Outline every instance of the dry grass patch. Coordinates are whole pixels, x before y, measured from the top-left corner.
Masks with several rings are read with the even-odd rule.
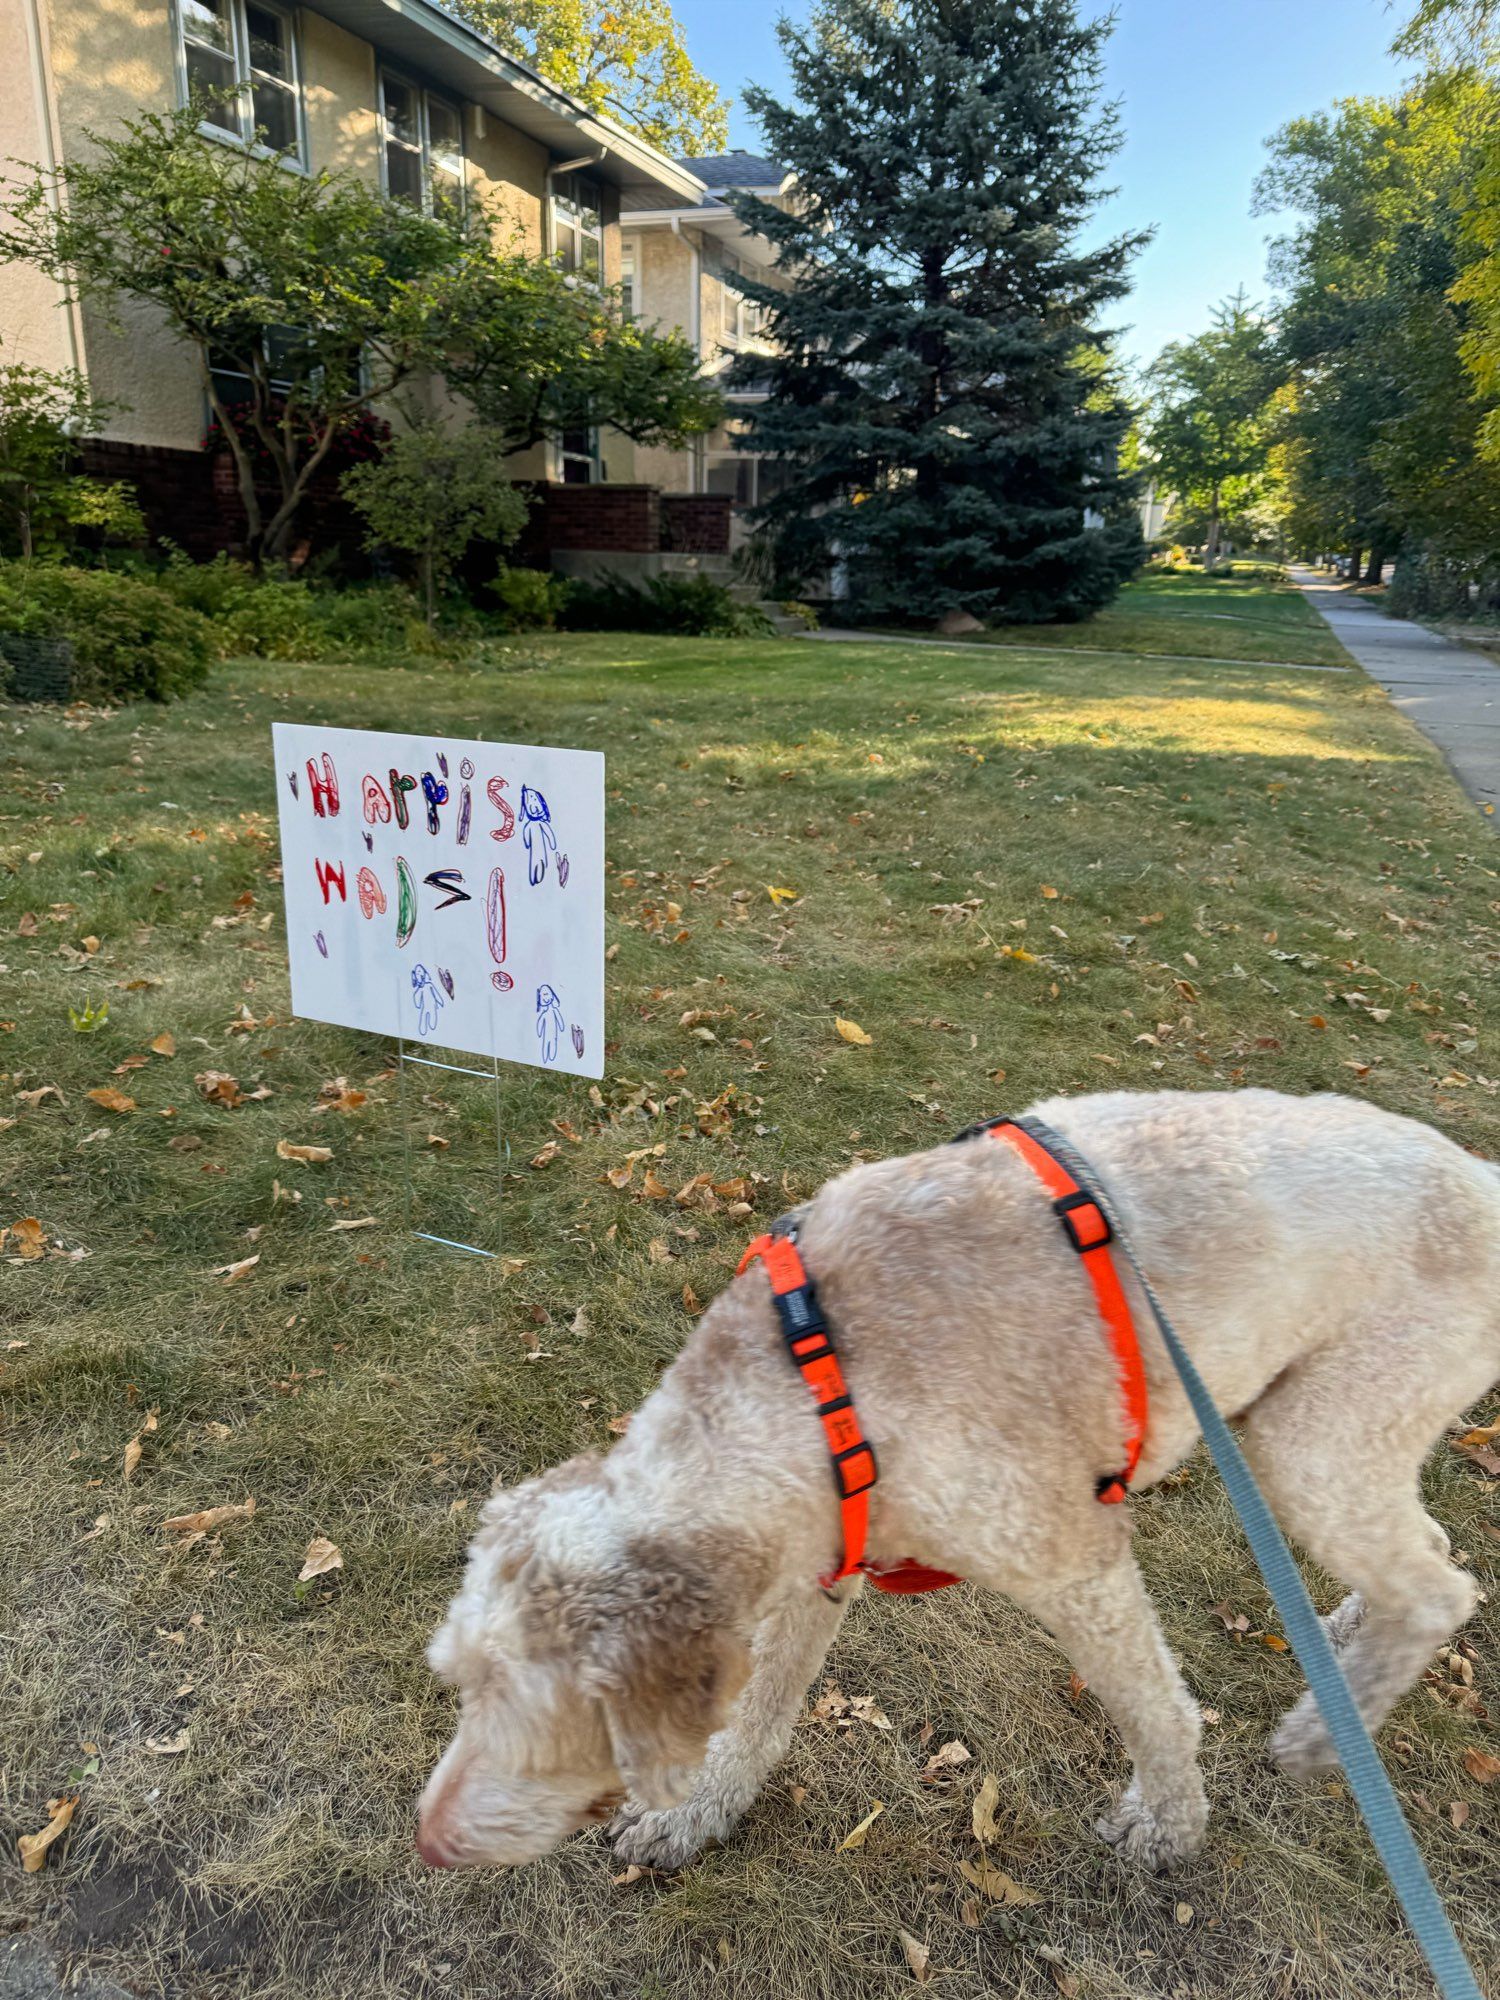
[[[411,1854],[411,1806],[448,1717],[420,1656],[485,1490],[608,1438],[691,1330],[691,1305],[724,1283],[747,1233],[851,1160],[926,1143],[989,1111],[1100,1084],[1351,1089],[1500,1151],[1497,851],[1431,753],[1363,677],[1035,654],[604,639],[558,641],[546,666],[502,677],[246,666],[177,710],[77,718],[10,712],[1,831],[0,1226],[38,1218],[42,1256],[13,1235],[0,1268],[0,1624],[1,1802],[13,1836],[45,1825],[48,1799],[77,1789],[83,1802],[39,1875],[5,1874],[7,1910],[140,1990],[293,2000],[434,1993],[577,2000],[842,1999],[910,1991],[907,1931],[947,1995],[1231,1996],[1342,2000],[1429,1990],[1341,1786],[1302,1795],[1264,1769],[1264,1736],[1297,1685],[1289,1657],[1228,1636],[1210,1607],[1227,1599],[1263,1629],[1270,1612],[1213,1476],[1202,1467],[1139,1506],[1141,1552],[1173,1643],[1206,1705],[1213,1832],[1205,1858],[1170,1884],[1129,1876],[1087,1830],[1122,1766],[1116,1739],[1051,1644],[1009,1607],[968,1592],[856,1610],[828,1671],[886,1712],[890,1730],[809,1721],[740,1838],[679,1878],[620,1882],[597,1835],[525,1873],[441,1879]],[[407,1105],[424,1220],[503,1231],[504,1265],[445,1256],[403,1233],[401,1107],[381,1043],[288,1017],[268,748],[272,718],[577,743],[610,756],[610,1053],[603,1089],[516,1070],[502,1086],[511,1160],[497,1217],[488,1090],[447,1077]],[[1482,1615],[1466,1658],[1404,1704],[1384,1743],[1440,1886],[1482,1967],[1500,1959],[1493,1867],[1495,1796],[1465,1771],[1464,1750],[1493,1747],[1495,1632]],[[1451,1451],[1430,1469],[1433,1506],[1494,1592],[1493,1481]],[[988,1771],[1000,1786],[992,1860],[1038,1900],[1009,1906],[975,1895],[972,1799]],[[747,1184],[754,1218],[671,1198],[698,1175]],[[254,1497],[255,1512],[192,1537],[162,1521]],[[297,1575],[314,1535],[337,1543],[345,1566],[303,1586]],[[948,1740],[972,1756],[929,1780],[927,1760]],[[837,1849],[876,1799],[885,1807],[856,1851]]]

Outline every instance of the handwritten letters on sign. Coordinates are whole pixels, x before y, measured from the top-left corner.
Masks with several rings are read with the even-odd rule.
[[[604,758],[594,752],[278,723],[273,730],[293,1005],[297,1014],[416,1041],[594,1076],[603,1074],[603,983]]]

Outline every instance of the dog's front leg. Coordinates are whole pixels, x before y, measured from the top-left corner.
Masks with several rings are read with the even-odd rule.
[[[711,1738],[703,1765],[688,1799],[674,1808],[653,1811],[627,1802],[612,1822],[608,1833],[617,1854],[631,1864],[667,1870],[683,1867],[711,1841],[725,1838],[753,1802],[773,1767],[785,1755],[804,1695],[824,1659],[859,1585],[845,1584],[833,1600],[812,1584],[780,1603],[758,1626],[752,1644],[752,1670],[725,1727]]]
[[[1167,1648],[1135,1561],[1127,1554],[1102,1573],[1023,1599],[1065,1648],[1078,1672],[1115,1722],[1133,1765],[1132,1779],[1114,1809],[1096,1824],[1100,1838],[1152,1870],[1166,1870],[1193,1857],[1203,1844],[1208,1808],[1197,1761],[1202,1718]]]

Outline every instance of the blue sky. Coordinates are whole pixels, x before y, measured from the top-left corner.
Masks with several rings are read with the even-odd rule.
[[[1264,141],[1284,120],[1348,96],[1387,92],[1399,78],[1387,45],[1411,7],[1382,0],[1120,0],[1109,54],[1108,91],[1121,99],[1126,142],[1111,177],[1121,191],[1103,214],[1103,226],[1119,229],[1156,225],[1156,239],[1137,261],[1135,289],[1119,316],[1131,328],[1125,350],[1148,361],[1165,341],[1199,331],[1214,303],[1243,283],[1253,299],[1265,296],[1265,243],[1274,225],[1249,214],[1251,185],[1264,157]],[[787,84],[773,25],[781,8],[764,0],[674,0],[696,64],[737,101],[747,79],[781,92]],[[753,124],[738,101],[732,115],[732,143],[753,148],[759,141]],[[784,11],[801,20],[810,12],[810,0],[789,0]]]

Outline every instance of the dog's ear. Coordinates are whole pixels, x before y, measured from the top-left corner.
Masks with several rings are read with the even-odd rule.
[[[700,1550],[644,1539],[628,1546],[619,1562],[593,1574],[549,1579],[551,1587],[531,1592],[532,1616],[578,1659],[583,1687],[602,1701],[616,1766],[633,1800],[656,1810],[678,1803],[687,1795],[714,1733],[723,1726],[750,1670],[750,1649],[731,1622],[734,1581],[709,1566]]]
[[[711,1627],[675,1636],[668,1628],[650,1632],[631,1648],[614,1685],[603,1690],[603,1705],[616,1767],[631,1799],[653,1809],[665,1809],[686,1799],[703,1762],[711,1738],[725,1723],[750,1670],[749,1648],[734,1632]]]

